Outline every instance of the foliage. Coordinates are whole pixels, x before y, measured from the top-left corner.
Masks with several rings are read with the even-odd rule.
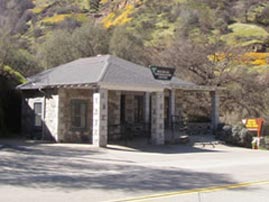
[[[62,15],[57,15],[50,17],[44,18],[41,22],[41,23],[45,23],[47,25],[51,25],[56,24],[63,21],[65,18],[71,16],[68,14],[60,14]]]
[[[252,138],[254,135],[254,134],[250,132],[241,124],[237,124],[233,126],[226,125],[219,129],[217,133],[217,138],[222,140],[229,144],[250,148],[252,147],[251,142],[252,142]]]
[[[146,56],[144,50],[144,46],[143,42],[138,34],[136,34],[132,31],[131,30],[127,30],[126,27],[116,27],[118,28],[114,29],[113,34],[110,41],[109,48],[109,52],[122,58],[139,64],[143,63],[144,60],[145,62],[145,58]]]
[[[244,65],[249,65],[249,70],[253,69],[253,66],[261,66],[268,65],[269,63],[269,53],[265,52],[245,52],[247,53],[242,53],[235,55],[231,55],[231,52],[229,55],[225,55],[225,53],[215,53],[212,55],[208,56],[209,60],[213,62],[215,61],[222,62],[226,60],[228,56],[228,58],[234,57],[233,63],[239,65],[239,64]],[[264,72],[262,68],[258,68],[257,70],[261,72]]]
[[[47,39],[45,43],[40,46],[39,50],[39,54],[38,56],[43,63],[42,64],[45,68],[56,66],[61,64],[66,63],[81,57],[86,57],[93,56],[99,54],[105,54],[108,48],[108,42],[106,32],[103,28],[99,26],[92,23],[90,23],[76,29],[72,32],[67,32],[64,30],[58,30],[52,33]]]
[[[50,17],[45,18],[40,22],[43,23],[45,25],[49,25],[47,26],[58,24],[62,22],[67,19],[73,19],[78,22],[87,22],[88,20],[87,16],[86,16],[83,14],[59,14],[61,15],[57,15]]]
[[[16,71],[9,66],[6,65],[3,67],[3,71],[7,73],[8,74],[13,76],[17,82],[21,84],[26,82],[26,80],[24,76],[20,73],[17,71]]]
[[[247,42],[247,46],[248,45],[252,42],[249,41],[253,41],[255,43],[256,43],[258,39],[261,42],[265,40],[266,40],[269,35],[267,31],[263,28],[256,25],[247,24],[239,23],[234,23],[228,27],[231,31],[231,33],[224,35],[223,35],[222,39],[229,45],[235,46],[242,45]]]
[[[127,5],[119,14],[112,12],[108,15],[102,20],[105,27],[108,28],[113,27],[111,26],[116,26],[123,25],[129,22],[131,19],[130,15],[133,13],[134,9],[135,8],[131,5]]]

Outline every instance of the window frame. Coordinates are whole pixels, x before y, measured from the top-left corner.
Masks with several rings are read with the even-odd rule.
[[[70,126],[71,130],[84,131],[87,129],[88,123],[87,125],[88,119],[88,102],[86,100],[82,99],[72,99],[70,102]],[[80,112],[79,116],[77,113],[75,116],[74,112],[75,113],[74,109],[75,105],[79,105]],[[80,119],[80,126],[78,126],[75,124],[74,123],[74,119],[75,119],[78,118]],[[81,108],[82,105],[84,105],[85,111],[83,112]],[[82,122],[83,118],[85,123],[83,124]]]

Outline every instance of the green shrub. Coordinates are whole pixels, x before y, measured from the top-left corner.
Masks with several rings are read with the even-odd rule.
[[[233,126],[229,125],[225,125],[218,130],[217,133],[217,138],[226,142],[226,143],[238,146],[249,148],[251,148],[252,137],[256,135],[252,132],[249,132],[242,124],[238,124]]]

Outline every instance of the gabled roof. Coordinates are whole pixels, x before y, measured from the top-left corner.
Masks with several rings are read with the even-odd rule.
[[[97,85],[101,84],[122,86],[126,86],[150,88],[159,88],[161,89],[174,87],[177,88],[190,88],[198,90],[198,86],[192,83],[184,81],[178,78],[174,77],[171,81],[167,81],[163,82],[154,79],[151,71],[143,66],[135,64],[112,55],[102,55],[104,56],[99,56],[79,59],[42,72],[38,74],[28,78],[28,82],[17,87],[19,89],[23,90],[47,88],[59,87],[69,85]]]

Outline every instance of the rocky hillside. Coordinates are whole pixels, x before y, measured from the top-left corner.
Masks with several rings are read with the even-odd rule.
[[[158,52],[164,48],[172,44],[175,39],[179,36],[184,36],[196,43],[214,43],[219,42],[233,48],[243,48],[240,57],[247,65],[256,66],[268,66],[269,28],[269,2],[265,0],[221,0],[217,1],[205,0],[170,0],[166,1],[142,0],[1,0],[0,5],[0,22],[2,35],[9,33],[16,37],[16,43],[19,43],[18,53],[16,50],[16,55],[19,55],[19,62],[7,62],[7,64],[27,75],[36,71],[29,71],[33,66],[42,68],[49,65],[44,61],[38,64],[34,60],[38,57],[37,53],[44,54],[39,48],[47,42],[48,37],[52,35],[59,30],[71,32],[84,25],[91,23],[97,24],[107,31],[108,35],[112,36],[115,29],[122,27],[137,38],[135,44],[142,43],[144,48],[152,48]],[[28,64],[28,69],[16,67],[21,62],[21,58],[25,58],[24,65]],[[106,51],[101,51],[101,53],[116,53],[109,49]],[[223,59],[223,55],[217,60]]]
[[[52,30],[67,27],[65,26],[75,27],[86,22],[90,19],[101,23],[104,27],[108,29],[114,26],[120,26],[126,24],[132,28],[144,28],[151,40],[157,43],[169,36],[173,36],[176,30],[187,24],[200,24],[202,30],[206,31],[210,30],[212,36],[218,36],[229,45],[236,46],[249,46],[253,44],[266,44],[268,39],[269,11],[269,2],[260,0],[251,0],[247,1],[239,0],[222,0],[215,3],[209,0],[171,0],[163,2],[158,2],[151,0],[20,0],[2,0],[0,5],[1,21],[5,21],[8,17],[14,33],[22,35],[30,40],[37,39],[47,34]],[[192,34],[195,38],[198,30],[194,30]]]

